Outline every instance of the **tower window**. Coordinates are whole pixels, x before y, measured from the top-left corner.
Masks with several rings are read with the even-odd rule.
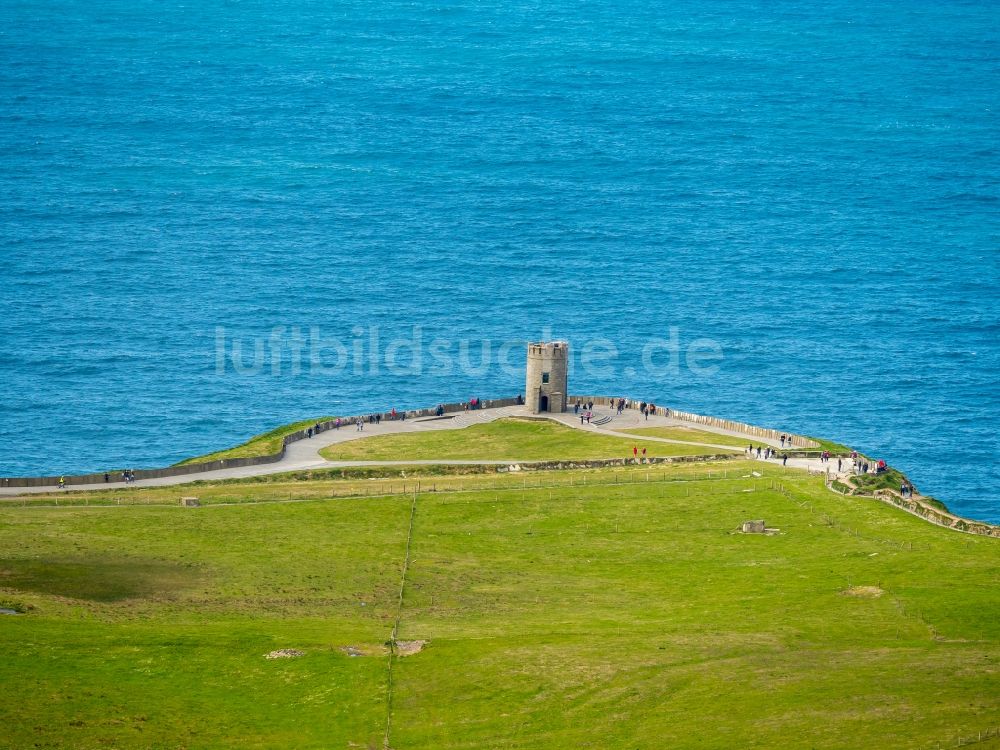
[[[542,374],[542,378],[541,382],[544,384],[548,384],[549,383],[550,373],[548,372],[543,372]]]

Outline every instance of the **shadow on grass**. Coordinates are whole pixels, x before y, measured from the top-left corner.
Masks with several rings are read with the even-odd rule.
[[[45,560],[0,558],[0,588],[4,588],[98,602],[115,602],[124,600],[160,596],[188,587],[198,576],[197,569],[156,561],[133,560],[73,559]]]

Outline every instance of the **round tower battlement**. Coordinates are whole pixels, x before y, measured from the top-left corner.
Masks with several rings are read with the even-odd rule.
[[[566,341],[528,343],[526,378],[525,403],[531,413],[554,412],[562,412],[566,410],[566,402],[568,391],[568,359],[569,347]]]

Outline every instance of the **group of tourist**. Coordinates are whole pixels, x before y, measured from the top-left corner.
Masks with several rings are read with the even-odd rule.
[[[381,423],[383,416],[381,413],[373,413],[368,415],[354,417],[352,418],[357,431],[363,431],[365,424],[371,424],[378,425]],[[388,415],[389,421],[405,421],[406,416],[406,412],[397,412],[394,408]]]
[[[579,415],[581,425],[584,424],[590,424],[593,414],[593,401],[584,402],[577,400],[574,404],[574,413]]]
[[[574,414],[580,416],[581,424],[589,423],[593,415],[594,402],[592,400],[585,402],[578,400],[573,404]],[[611,398],[609,401],[610,408],[615,410],[617,415],[621,416],[625,409],[631,406],[636,406],[635,402],[630,402],[624,398]],[[651,415],[655,415],[657,408],[655,404],[648,402],[639,402],[637,408],[647,421]]]
[[[877,474],[887,471],[888,466],[885,460],[880,459],[873,464],[866,458],[862,456],[856,451],[851,452],[852,471],[857,475],[867,474],[873,472]],[[838,458],[838,469],[842,463]]]
[[[760,460],[769,460],[773,458],[777,459],[778,455],[778,451],[770,446],[754,446],[751,442],[748,446],[745,452],[749,458],[756,458]],[[781,455],[782,466],[787,465],[788,456],[787,452],[783,452]]]
[[[623,411],[631,405],[627,398],[611,398],[609,404],[610,408],[616,410],[617,415],[622,415]],[[590,412],[592,417],[594,402],[590,401],[584,402],[577,400],[574,404],[574,413],[579,415],[583,412]],[[656,407],[654,403],[640,402],[638,406],[639,411],[648,419],[650,415],[655,415],[656,411]],[[582,416],[581,422],[585,421]]]
[[[120,472],[121,481],[127,484],[133,484],[136,480],[134,469],[125,469]],[[59,489],[65,489],[66,483],[65,476],[61,475],[58,479],[58,485]],[[103,479],[105,483],[111,483],[111,476],[110,472],[104,472]],[[5,480],[5,484],[9,484],[9,480]]]
[[[885,460],[880,460],[873,466],[854,450],[851,454],[851,470],[858,475],[867,474],[874,468],[875,473],[880,473],[886,470],[887,466]],[[778,457],[778,450],[768,446],[754,446],[751,442],[745,450],[748,457],[766,460]],[[823,450],[819,455],[820,463],[831,463],[832,457],[830,450]],[[841,473],[844,469],[844,461],[843,457],[837,457],[837,472]],[[791,436],[781,435],[782,447],[786,443],[791,447]],[[781,456],[782,465],[787,465],[788,453],[782,451]]]
[[[380,425],[384,415],[380,413],[371,413],[371,414],[345,418],[338,417],[334,421],[334,428],[339,430],[342,426],[350,424],[355,425],[357,431],[364,431],[364,424],[371,424]],[[406,411],[398,411],[394,408],[387,414],[387,419],[391,421],[405,421],[406,417]],[[318,422],[314,427],[309,429],[308,436],[311,437],[322,430]],[[439,408],[443,414],[443,407],[439,407]]]

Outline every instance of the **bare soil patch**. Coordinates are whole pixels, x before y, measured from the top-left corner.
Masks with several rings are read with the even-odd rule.
[[[296,658],[304,656],[304,652],[296,649],[289,649],[280,649],[267,653],[264,658],[270,660],[292,658]]]
[[[409,656],[419,653],[427,645],[428,641],[424,640],[410,640],[410,641],[396,640],[396,650],[399,656]]]

